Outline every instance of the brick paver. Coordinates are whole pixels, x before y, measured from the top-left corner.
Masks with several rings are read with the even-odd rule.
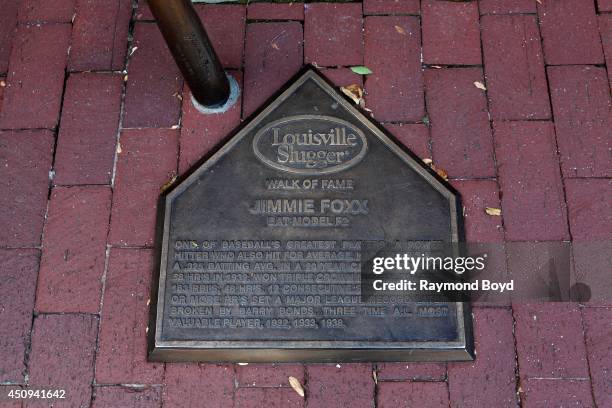
[[[304,407],[304,399],[291,389],[283,388],[240,388],[236,390],[234,406],[238,408],[258,408],[263,406],[271,408],[283,408]]]
[[[430,64],[463,65],[481,65],[481,55],[478,2],[448,2],[433,0],[423,0],[422,5],[423,58],[425,63]]]
[[[99,311],[102,282],[105,264],[106,242],[111,201],[111,190],[105,186],[87,186],[85,187],[57,187],[53,189],[49,204],[49,209],[45,227],[40,272],[37,295],[37,310],[43,312],[84,312],[95,313]]]
[[[448,379],[450,390],[451,407],[476,407],[480,406],[517,407],[515,371],[516,367],[514,345],[512,333],[513,327],[513,321],[510,309],[489,309],[483,308],[474,310],[474,327],[476,335],[475,342],[478,355],[475,363],[449,363],[448,372]]]
[[[518,363],[520,368],[521,378],[579,378],[588,379],[589,376],[581,315],[577,305],[569,303],[544,303],[540,304],[522,304],[513,306],[516,322],[515,332],[517,344]]]
[[[599,26],[601,38],[605,56],[606,65],[611,67],[612,63],[612,14],[604,14],[599,16]],[[611,88],[612,86],[612,74],[608,71],[608,76],[610,83]],[[612,12],[612,1],[610,1],[611,9]]]
[[[467,242],[480,242],[485,243],[502,242],[504,238],[502,222],[502,217],[489,216],[486,212],[486,208],[500,208],[500,201],[498,187],[497,183],[492,180],[459,180],[453,182],[453,186],[458,189],[461,194],[464,211],[464,223],[466,238]]]
[[[274,365],[262,364],[249,364],[247,365],[238,365],[236,368],[236,380],[239,387],[289,387],[288,377],[291,376],[297,379],[304,384],[304,366],[300,364],[278,364]]]
[[[72,74],[67,81],[55,159],[55,175],[54,184],[110,184],[113,168],[121,105],[121,95],[123,87],[123,80],[121,75],[89,73]]]
[[[178,143],[178,130],[166,129],[145,129],[141,130],[124,130],[120,137],[121,153],[118,152],[109,239],[109,243],[116,246],[151,246],[154,242],[155,223],[158,197],[163,186],[173,180],[177,173]]]
[[[400,380],[429,381],[444,381],[446,378],[446,363],[380,363],[377,368],[377,379],[380,381],[393,380],[391,381]]]
[[[603,63],[603,55],[600,41],[598,34],[594,2],[590,0],[541,0],[538,4],[538,12],[543,40],[543,44],[546,64],[554,65],[583,64],[596,64]]]
[[[388,124],[384,126],[398,141],[422,159],[427,158],[431,158],[431,149],[430,147],[431,141],[428,127],[423,124]]]
[[[338,407],[480,407],[611,406],[610,309],[611,171],[610,140],[612,35],[611,0],[483,0],[464,3],[430,0],[368,0],[345,3],[301,2],[232,4],[199,4],[195,6],[224,65],[241,85],[241,99],[226,114],[202,115],[191,104],[189,92],[163,41],[145,1],[42,0],[0,1],[0,351],[0,393],[10,384],[65,386],[71,399],[64,406],[87,407]],[[571,268],[571,281],[589,284],[593,297],[584,304],[477,303],[473,310],[477,360],[468,363],[276,364],[164,364],[146,362],[157,200],[161,189],[219,146],[226,137],[307,63],[316,64],[334,86],[358,85],[364,87],[366,106],[389,134],[421,158],[430,158],[450,175],[451,184],[462,194],[467,240],[493,244],[496,271],[519,279],[548,271],[551,256],[566,242],[558,268]],[[289,375],[303,383],[307,397],[301,398],[288,384]],[[349,69],[355,65],[366,65],[374,73],[360,76]],[[486,214],[486,207],[501,208],[501,217]],[[1,408],[23,405],[1,401]]]
[[[612,12],[612,1],[610,0],[597,0],[597,4],[599,12]]]
[[[401,14],[409,14],[418,15],[420,12],[420,7],[419,0],[363,0],[363,10],[365,15],[378,15]]]
[[[114,0],[101,2],[93,0],[77,0],[76,3],[70,54],[68,64],[68,68],[75,71],[98,70],[120,70],[124,68],[127,49],[127,37],[132,11],[131,2],[127,0]]]
[[[612,211],[609,205],[612,201],[612,180],[606,179],[571,179],[565,181],[570,227],[572,238],[577,241],[597,241],[612,240]]]
[[[484,83],[482,72],[479,68],[455,68],[451,69],[428,69],[425,73],[425,83],[428,113],[431,126],[431,131],[433,158],[435,165],[445,169],[451,178],[483,178],[495,176],[495,169],[493,159],[493,143],[486,105],[486,98],[484,92],[475,86],[474,82]]]
[[[70,22],[74,16],[76,0],[58,0],[53,2],[49,2],[45,0],[20,0],[20,5],[18,13],[20,22],[25,23],[63,23]]]
[[[557,406],[559,407],[563,406],[574,407],[594,408],[589,382],[578,380],[565,380],[534,379],[524,382],[523,407],[528,408],[540,408]]]
[[[87,315],[71,314],[73,315],[45,315],[39,316],[35,319],[32,337],[32,348],[28,367],[30,383],[41,387],[50,388],[61,387],[66,390],[67,400],[65,406],[74,407],[86,407],[90,405],[94,372],[93,366],[98,325],[98,320],[95,316]],[[37,402],[28,404],[28,406],[48,407],[47,401],[39,400]]]
[[[536,2],[538,0],[479,0],[479,7],[481,14],[499,14],[537,13]]]
[[[247,18],[250,20],[304,20],[304,7],[303,3],[273,3],[257,2],[255,3],[249,3],[247,11]]]
[[[17,22],[17,13],[20,2],[12,0],[2,0],[0,3],[0,9],[3,11],[0,14],[0,73],[5,74],[7,71],[9,62],[9,58],[11,51],[13,35]]]
[[[498,122],[494,124],[496,149],[501,190],[505,193],[501,199],[507,239],[512,241],[533,240],[563,240],[569,238],[567,224],[566,211],[552,124],[547,122]]]
[[[367,92],[366,100],[367,105],[373,112],[377,121],[421,121],[425,113],[424,109],[422,69],[420,65],[420,31],[418,18],[402,16],[394,17],[373,16],[365,19],[365,48],[364,63],[374,72],[366,78],[365,88]]]
[[[308,382],[307,386],[308,396],[307,407],[328,407],[335,406],[339,400],[345,405],[353,408],[370,407],[374,396],[374,386],[373,369],[371,364],[318,364],[316,365],[308,365],[307,370]]]
[[[243,37],[244,35],[246,13],[244,7],[236,5],[200,5],[196,9],[219,58],[222,64],[226,68],[240,68],[242,65],[244,45]],[[215,24],[221,20],[224,24]]]
[[[165,386],[163,397],[163,406],[170,407],[178,406],[191,407],[201,406],[205,400],[208,408],[224,408],[232,405],[234,398],[234,383],[235,375],[233,366],[227,365],[199,364],[191,363],[189,364],[167,364],[165,374]]]
[[[583,316],[586,333],[586,344],[594,398],[599,407],[612,405],[612,384],[610,374],[612,367],[612,346],[609,340],[612,335],[612,308],[585,308],[583,311]]]
[[[362,18],[362,9],[360,4],[306,3],[305,8],[304,37],[304,58],[305,62],[318,66],[361,65],[363,61]]]
[[[3,107],[0,116],[0,128],[20,129],[31,128],[54,128],[58,121],[64,84],[67,55],[70,40],[71,26],[67,24],[44,24],[40,25],[20,25],[15,32],[4,96]]]
[[[606,79],[606,73],[603,68],[588,66],[570,66],[566,67],[549,67],[548,72],[558,145],[564,177],[611,177],[612,171],[610,130],[612,123],[612,103]]]
[[[163,373],[163,364],[150,364],[146,362],[148,322],[151,287],[151,275],[147,271],[151,269],[154,262],[154,256],[151,250],[141,249],[126,249],[112,248],[110,255],[108,270],[106,277],[100,331],[99,347],[96,362],[96,383],[101,384],[161,384]],[[119,359],[123,364],[116,364]]]
[[[486,62],[485,69],[492,119],[499,120],[544,119],[550,118],[551,114],[544,63],[537,20],[535,16],[523,15],[508,15],[500,16],[482,16],[482,32],[484,56]]]
[[[31,247],[40,245],[44,218],[47,206],[50,171],[51,171],[54,142],[52,133],[46,130],[33,130],[31,131],[0,131],[0,167],[2,171],[2,178],[0,182],[3,192],[0,196],[0,222],[3,226],[0,230],[0,247]]]
[[[303,32],[302,25],[297,22],[280,22],[278,23],[261,23],[249,24],[246,31],[244,84],[243,93],[243,116],[248,117],[279,89],[282,85],[298,72],[302,65],[303,57]]]
[[[146,387],[108,386],[95,387],[95,393],[92,405],[93,408],[114,408],[119,407],[142,408],[157,408],[161,407],[161,387]]]
[[[377,407],[386,408],[391,408],[401,406],[431,408],[441,408],[449,406],[449,401],[447,384],[443,382],[388,382],[380,384],[377,396]]]
[[[132,50],[136,49],[130,58],[128,79],[124,107],[123,126],[127,128],[162,127],[168,128],[178,124],[181,104],[180,97],[183,81],[179,71],[170,54],[156,25],[144,23],[137,23],[135,29]]]
[[[0,286],[0,383],[23,383],[25,371],[24,361],[27,344],[24,340],[29,338],[32,321],[32,312],[34,308],[34,299],[37,274],[40,254],[38,250],[32,249],[1,249],[0,254],[0,278],[2,282]]]

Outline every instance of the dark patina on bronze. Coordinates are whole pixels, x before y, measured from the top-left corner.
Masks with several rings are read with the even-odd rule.
[[[461,303],[394,302],[390,300],[360,302],[360,265],[363,242],[463,241],[460,197],[456,191],[426,167],[417,157],[397,145],[390,137],[312,69],[307,69],[211,156],[160,199],[159,277],[150,348],[151,361],[315,362],[364,361],[445,361],[472,360],[473,351],[469,305]]]

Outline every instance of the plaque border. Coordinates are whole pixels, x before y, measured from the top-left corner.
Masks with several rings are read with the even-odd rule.
[[[463,238],[462,207],[460,195],[453,187],[434,172],[409,150],[401,145],[370,117],[361,112],[346,96],[342,95],[312,66],[306,66],[279,91],[265,102],[262,108],[245,120],[244,124],[219,143],[220,148],[210,155],[206,155],[193,167],[191,172],[176,183],[174,187],[161,194],[158,203],[158,220],[163,218],[163,223],[157,222],[156,257],[154,277],[152,287],[148,343],[148,360],[156,362],[243,362],[247,363],[304,362],[365,362],[388,361],[470,361],[475,359],[472,325],[471,307],[469,303],[455,302],[458,340],[453,341],[374,341],[352,340],[345,341],[315,340],[295,341],[257,340],[253,341],[161,340],[162,331],[171,205],[172,201],[226,154],[282,103],[307,81],[312,80],[332,98],[346,109],[360,123],[365,126],[388,148],[398,156],[449,201],[451,228],[451,242],[461,242]]]

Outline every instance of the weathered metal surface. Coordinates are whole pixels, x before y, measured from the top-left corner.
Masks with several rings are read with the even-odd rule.
[[[471,359],[471,325],[466,305],[459,303],[408,303],[386,298],[363,304],[360,299],[360,270],[363,242],[426,241],[458,242],[462,237],[459,195],[425,167],[419,159],[406,152],[311,69],[306,71],[269,105],[241,129],[226,144],[161,199],[161,225],[160,272],[154,335],[149,358],[164,361],[321,361],[460,360]]]
[[[190,0],[148,0],[148,4],[155,18],[165,40],[194,97],[199,104],[209,108],[223,106],[230,96],[230,84],[221,64],[198,16]]]

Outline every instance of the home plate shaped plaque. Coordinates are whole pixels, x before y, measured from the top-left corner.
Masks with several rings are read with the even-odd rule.
[[[364,301],[361,295],[361,273],[366,242],[462,242],[461,204],[457,193],[411,153],[399,147],[383,130],[311,68],[304,71],[218,150],[160,199],[159,277],[149,359],[157,361],[264,362],[426,361],[472,360],[471,321],[467,303],[395,300],[390,297]]]

